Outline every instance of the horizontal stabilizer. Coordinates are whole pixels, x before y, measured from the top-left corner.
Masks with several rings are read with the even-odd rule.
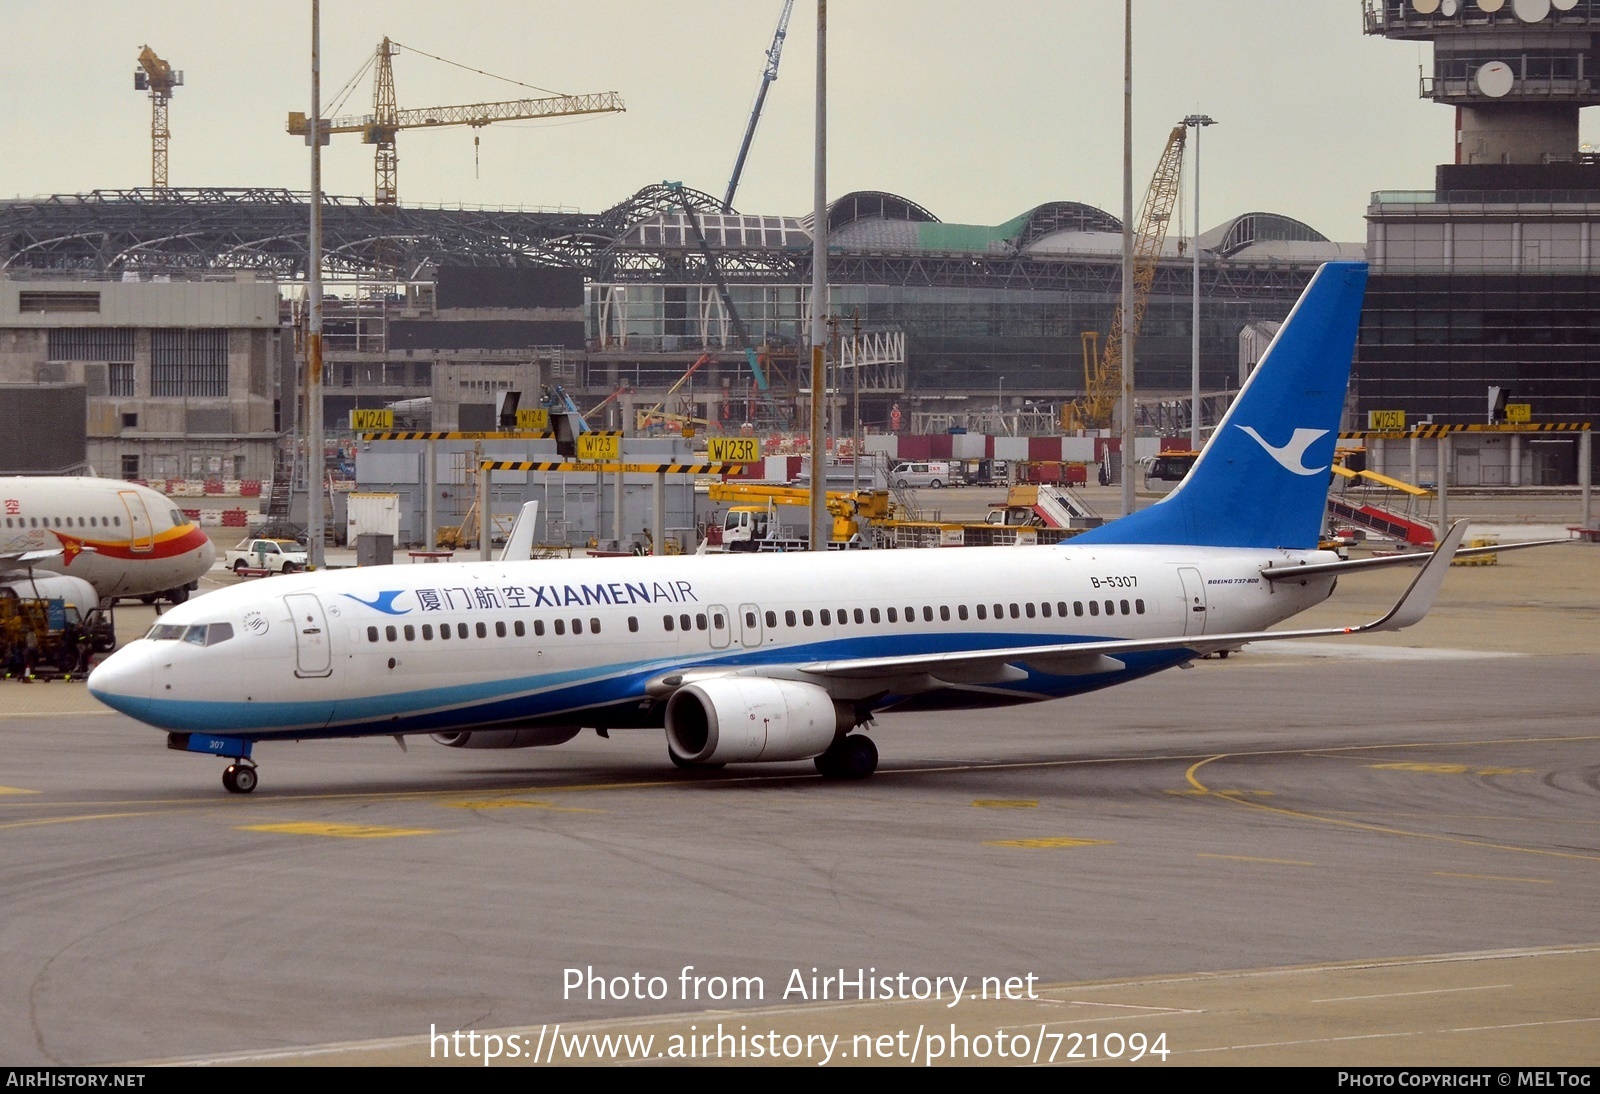
[[[1266,568],[1261,571],[1262,578],[1274,582],[1302,579],[1313,576],[1332,573],[1337,574],[1408,565],[1423,565],[1433,556],[1431,551],[1418,551],[1334,562],[1305,564]],[[1570,543],[1571,539],[1548,539],[1482,547],[1458,548],[1452,559],[1463,559],[1528,548]]]

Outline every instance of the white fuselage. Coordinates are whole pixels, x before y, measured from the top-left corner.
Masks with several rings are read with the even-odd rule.
[[[28,562],[28,566],[86,580],[100,597],[149,595],[188,585],[210,569],[216,555],[208,536],[166,497],[157,491],[121,480],[86,477],[0,477],[0,554],[15,558],[34,552],[54,554]],[[9,572],[19,569],[17,562],[0,566]]]
[[[728,671],[783,678],[818,663],[1103,640],[1247,632],[1267,627],[1327,598],[1332,578],[1270,584],[1259,576],[1264,566],[1332,558],[1323,552],[1227,548],[1070,545],[804,554],[661,557],[382,567],[294,575],[213,592],[162,616],[163,638],[132,642],[96,670],[90,689],[109,704],[159,728],[266,738],[438,732],[484,727],[661,725],[650,684],[673,672]],[[1025,665],[1026,678],[962,680],[960,672],[944,674],[937,688],[918,688],[913,675],[856,688],[832,682],[833,696],[883,709],[899,706],[979,706],[1047,699],[1102,687],[1193,659],[1182,647],[1121,656],[1111,670],[1049,672]]]

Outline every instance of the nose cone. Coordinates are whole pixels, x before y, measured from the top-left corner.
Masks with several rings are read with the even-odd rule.
[[[153,685],[153,669],[148,642],[140,640],[116,652],[91,671],[87,684],[88,690],[100,701],[116,710],[142,720],[149,711]]]
[[[209,571],[217,558],[215,546],[207,536],[197,553],[199,561],[203,564],[204,569]]]

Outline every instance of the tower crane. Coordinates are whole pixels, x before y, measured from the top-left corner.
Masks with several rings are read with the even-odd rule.
[[[1180,169],[1187,128],[1181,124],[1172,129],[1142,205],[1134,241],[1132,315],[1128,318],[1118,306],[1103,350],[1097,352],[1098,332],[1082,333],[1086,396],[1063,407],[1063,424],[1068,428],[1100,428],[1109,425],[1123,383],[1122,335],[1125,323],[1133,339],[1137,338],[1153,284],[1157,263],[1161,254],[1171,215],[1179,194]]]
[[[168,109],[174,88],[184,84],[184,74],[159,57],[146,45],[141,47],[138,60],[140,67],[134,71],[134,90],[149,92],[152,106],[151,138],[152,142],[152,187],[157,190],[168,189],[168,147],[170,136],[168,125]]]
[[[763,69],[762,78],[750,117],[740,146],[722,205],[723,213],[732,212],[732,204],[764,105],[764,101],[771,83],[776,80],[782,51],[793,6],[795,0],[785,0],[776,28],[772,42],[765,54],[766,62]]]
[[[364,143],[375,145],[375,205],[391,207],[398,205],[396,134],[400,129],[468,125],[476,129],[497,121],[520,120],[625,111],[620,94],[608,92],[571,96],[563,95],[485,103],[400,110],[397,105],[391,59],[401,46],[385,37],[378,46],[375,56],[374,108],[371,115],[339,117],[319,123],[322,134],[361,133]],[[292,135],[305,136],[310,128],[304,112],[289,112],[287,130]]]

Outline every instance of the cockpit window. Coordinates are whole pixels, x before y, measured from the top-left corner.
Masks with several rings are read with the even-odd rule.
[[[152,627],[146,637],[154,641],[181,640],[189,644],[200,646],[212,646],[231,639],[234,635],[233,627],[227,623],[216,623],[207,625],[196,625],[184,626],[180,625],[158,624]]]
[[[188,519],[180,509],[173,509],[169,515],[174,527],[183,527],[189,523]]]

